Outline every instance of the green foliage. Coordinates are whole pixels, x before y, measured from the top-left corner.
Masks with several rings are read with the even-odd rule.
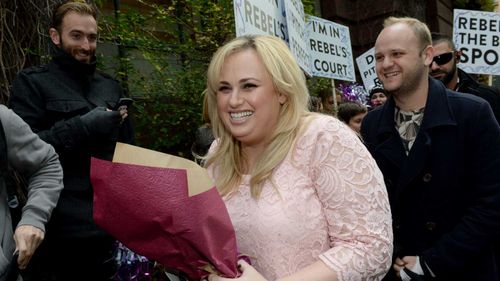
[[[473,10],[489,11],[490,12],[494,11],[496,6],[495,0],[454,0],[453,2],[454,8]]]
[[[189,158],[191,157],[190,150],[196,128],[202,124],[202,93],[205,87],[205,73],[211,57],[218,47],[235,36],[233,5],[231,0],[199,0],[195,1],[183,0],[161,1],[166,4],[155,4],[160,1],[138,0],[141,5],[140,10],[125,7],[115,16],[105,16],[100,19],[100,40],[118,47],[120,53],[115,57],[101,57],[102,65],[112,66],[111,70],[123,81],[129,95],[136,100],[131,113],[135,125],[138,145]],[[305,0],[304,4],[306,13],[312,13],[314,6],[314,0]]]
[[[315,11],[314,6],[315,4],[315,0],[302,0],[303,6],[304,6],[304,10],[305,14],[317,16],[320,16],[318,12]]]
[[[196,128],[201,124],[202,92],[205,86],[205,72],[211,56],[219,46],[234,36],[234,21],[232,12],[232,1],[188,1],[176,0],[168,4],[158,5],[145,0],[138,0],[143,6],[141,10],[124,8],[117,17],[109,16],[100,19],[101,40],[116,45],[120,50],[119,55],[103,64],[114,66],[113,70],[122,81],[129,94],[136,100],[131,113],[136,128],[138,145],[190,158],[190,150]]]
[[[308,88],[310,92],[310,95],[314,96],[318,96],[320,91],[329,90],[331,91],[332,86],[331,83],[331,79],[327,78],[317,77],[313,77],[307,80],[307,82]]]

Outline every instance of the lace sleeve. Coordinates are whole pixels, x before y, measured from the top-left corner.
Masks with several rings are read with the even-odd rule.
[[[382,175],[374,160],[357,136],[347,127],[337,120],[329,119],[324,126],[320,127],[311,161],[311,166],[317,194],[323,206],[327,222],[331,248],[320,255],[320,259],[337,273],[339,280],[378,280],[382,279],[391,265],[392,243],[392,227],[390,209],[387,194]]]

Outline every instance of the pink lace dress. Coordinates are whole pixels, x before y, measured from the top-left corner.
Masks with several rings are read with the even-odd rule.
[[[240,253],[250,256],[254,267],[270,281],[292,274],[309,265],[320,260],[337,273],[339,280],[380,280],[385,274],[391,264],[392,241],[391,215],[386,191],[382,175],[375,162],[357,136],[341,122],[332,117],[324,115],[315,115],[285,159],[275,170],[273,176],[277,189],[269,182],[265,183],[261,197],[257,200],[251,198],[249,186],[249,176],[245,176],[237,191],[224,199],[236,232]],[[212,175],[218,171],[211,166],[208,170]]]

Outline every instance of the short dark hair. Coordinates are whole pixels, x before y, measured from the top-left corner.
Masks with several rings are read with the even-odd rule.
[[[453,51],[456,51],[456,48],[454,43],[451,37],[447,35],[442,33],[432,32],[431,35],[433,45],[442,42],[446,42]]]
[[[340,103],[338,110],[338,119],[347,124],[348,124],[351,118],[361,113],[365,113],[368,111],[367,110],[366,106],[353,102],[345,102],[341,104]]]
[[[90,15],[97,20],[97,10],[94,6],[81,1],[67,1],[69,2],[62,3],[55,8],[52,15],[51,27],[59,31],[63,20],[66,14],[70,12],[75,12],[81,15]]]

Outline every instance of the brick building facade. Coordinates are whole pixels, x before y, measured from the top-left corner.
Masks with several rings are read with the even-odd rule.
[[[453,15],[452,0],[430,0],[426,1],[386,0],[355,0],[351,1],[339,0],[319,0],[322,17],[326,19],[349,27],[354,57],[357,57],[369,49],[374,45],[377,35],[381,30],[384,19],[390,16],[407,16],[414,17],[422,21],[427,23],[431,31],[440,32],[452,35],[452,27]]]

